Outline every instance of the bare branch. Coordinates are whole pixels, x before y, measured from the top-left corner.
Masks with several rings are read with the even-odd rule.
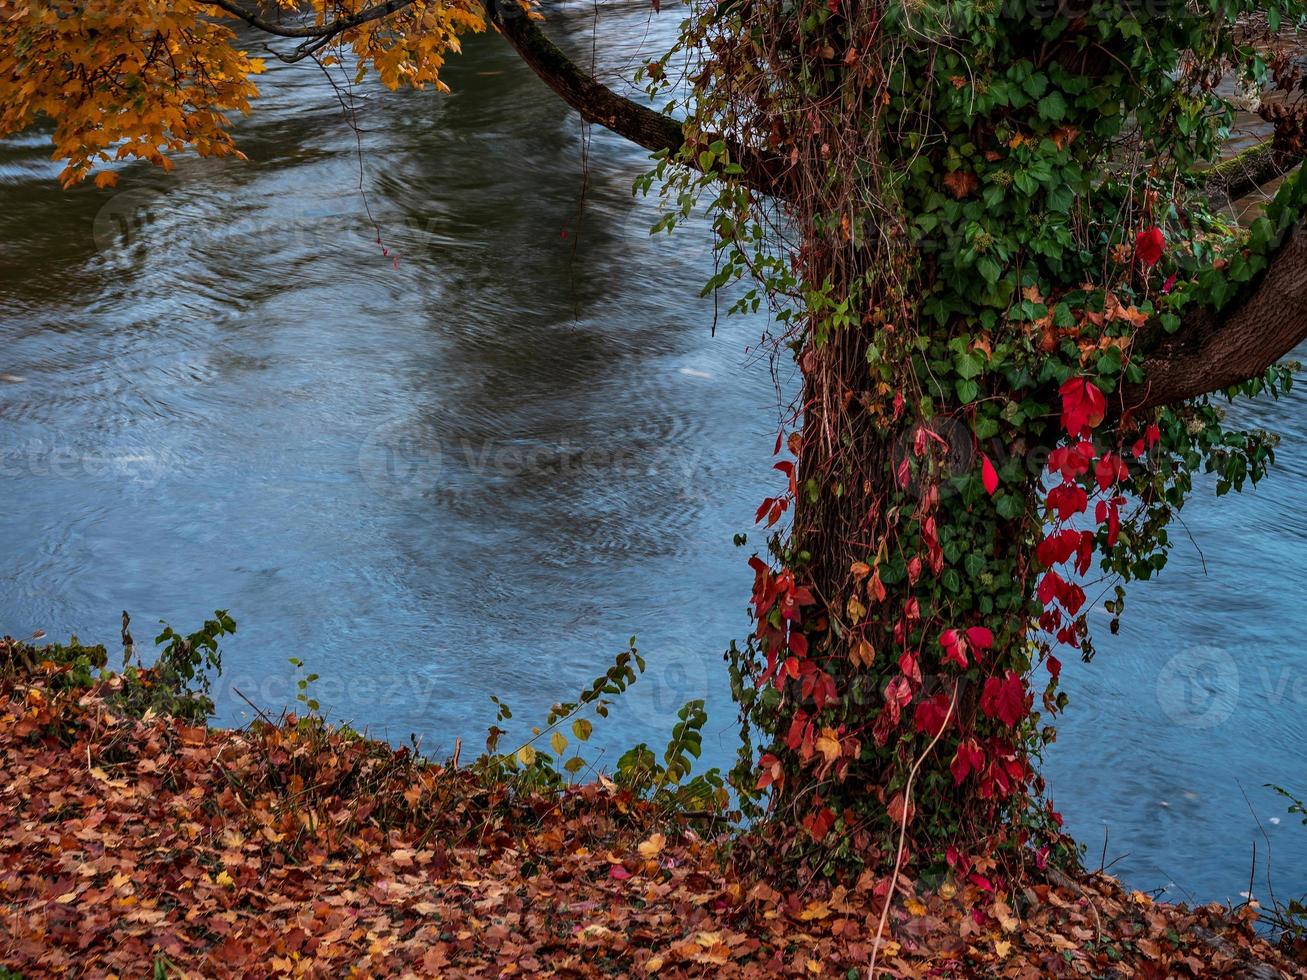
[[[216,7],[264,32],[285,38],[330,38],[365,23],[385,17],[413,4],[417,0],[389,0],[364,9],[348,17],[337,18],[327,23],[296,27],[288,27],[278,22],[270,21],[256,13],[248,11],[234,0],[203,0],[207,5]]]

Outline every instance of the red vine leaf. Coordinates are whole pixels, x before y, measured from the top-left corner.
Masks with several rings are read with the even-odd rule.
[[[1061,419],[1064,430],[1073,437],[1087,437],[1092,429],[1103,421],[1106,405],[1103,393],[1093,384],[1082,378],[1072,376],[1059,389],[1062,399],[1062,414]]]
[[[1139,233],[1136,240],[1135,254],[1141,264],[1149,268],[1157,264],[1163,256],[1165,245],[1165,238],[1161,229],[1155,226]]]
[[[927,734],[932,737],[938,735],[945,726],[949,711],[950,701],[948,696],[942,693],[920,702],[917,706],[914,717],[914,725],[917,732]]]
[[[1009,727],[1015,727],[1026,713],[1028,700],[1022,677],[1010,670],[1004,678],[991,677],[986,680],[981,699],[981,710],[990,717],[998,719]]]

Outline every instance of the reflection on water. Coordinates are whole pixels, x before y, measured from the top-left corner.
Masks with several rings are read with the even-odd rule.
[[[446,75],[456,94],[361,95],[357,138],[316,67],[273,67],[257,112],[238,131],[251,162],[183,160],[175,177],[132,166],[115,192],[59,191],[42,134],[0,144],[0,631],[69,633],[112,644],[121,609],[131,610],[141,638],[160,617],[187,628],[221,605],[239,619],[219,696],[223,721],[241,721],[248,709],[235,690],[274,708],[292,700],[291,655],[321,675],[316,697],[333,713],[396,740],[418,732],[430,749],[480,741],[496,693],[528,720],[577,691],[634,632],[651,668],[614,719],[610,744],[659,737],[683,700],[706,696],[713,707],[710,761],[729,763],[735,739],[720,651],[743,631],[750,574],[731,535],[749,530],[754,504],[769,491],[778,394],[768,366],[747,352],[766,324],[728,319],[710,336],[713,304],[696,298],[711,265],[702,234],[649,239],[656,209],[629,196],[645,155],[597,131],[584,170],[580,125],[495,37],[475,38]],[[1297,661],[1305,528],[1295,500],[1307,480],[1307,444],[1298,397],[1239,411],[1286,434],[1280,473],[1256,493],[1215,505],[1208,488],[1187,508],[1185,542],[1160,582],[1135,590],[1121,636],[1103,638],[1096,664],[1066,666],[1073,704],[1045,769],[1073,831],[1093,843],[1110,824],[1109,859],[1141,888],[1177,882],[1202,899],[1230,896],[1245,888],[1257,814],[1271,840],[1277,890],[1307,889],[1307,837],[1261,783],[1307,784],[1303,765],[1307,688]],[[629,66],[647,37],[648,6],[604,7],[600,53],[604,66]],[[593,8],[573,6],[552,23],[587,53]]]

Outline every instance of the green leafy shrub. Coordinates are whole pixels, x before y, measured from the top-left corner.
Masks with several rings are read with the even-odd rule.
[[[497,708],[495,723],[489,729],[486,752],[474,767],[489,778],[506,780],[522,791],[558,791],[597,768],[582,753],[582,746],[590,740],[595,726],[586,713],[606,719],[613,699],[623,694],[645,672],[646,664],[631,636],[627,649],[617,654],[612,664],[572,701],[555,704],[542,725],[533,727],[529,738],[510,753],[497,751],[505,730],[497,723],[512,719],[512,711],[500,698],[491,697]],[[620,756],[611,780],[637,798],[651,800],[667,811],[724,811],[730,799],[722,775],[715,769],[696,775],[691,771],[702,750],[702,730],[708,718],[703,699],[689,700],[682,708],[660,760],[645,742],[635,745]]]
[[[20,641],[7,636],[0,640],[0,681],[11,682],[31,674],[43,663],[53,664],[57,670],[52,681],[57,690],[89,686],[95,678],[95,672],[107,664],[107,651],[103,645],[84,646],[74,634],[67,644],[53,644],[37,647],[26,641]],[[37,633],[32,639],[41,639],[45,634]]]
[[[0,642],[0,683],[15,683],[45,665],[54,666],[50,682],[58,689],[84,688],[103,681],[113,690],[109,703],[127,715],[139,717],[151,712],[170,715],[192,724],[204,721],[214,712],[209,671],[221,672],[220,637],[236,633],[236,622],[226,610],[219,610],[197,630],[184,636],[165,623],[155,642],[161,649],[155,665],[146,667],[130,664],[131,647],[127,645],[122,673],[106,672],[108,657],[104,645],[85,646],[73,635],[67,644],[49,644],[40,647],[5,636]],[[124,637],[126,641],[128,618],[124,616]],[[44,634],[38,633],[31,639],[40,640]]]

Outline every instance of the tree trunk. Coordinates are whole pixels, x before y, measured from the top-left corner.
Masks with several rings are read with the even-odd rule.
[[[798,621],[785,632],[765,628],[763,642],[780,699],[754,716],[772,740],[763,762],[784,774],[772,781],[783,825],[803,824],[817,841],[828,837],[842,853],[864,859],[893,846],[905,816],[918,846],[1012,840],[1014,807],[1027,805],[1031,773],[1027,759],[1037,728],[1026,681],[1039,609],[1033,590],[1033,553],[1040,529],[1036,500],[1043,460],[1012,459],[996,444],[977,446],[963,405],[943,406],[927,424],[916,424],[900,393],[878,390],[868,370],[868,334],[846,329],[800,355],[804,377],[802,438],[791,445],[799,455],[792,532],[780,550],[783,564],[812,600],[800,594]],[[1022,497],[1001,516],[979,477],[982,455],[1011,475],[1004,495]],[[952,650],[940,640],[951,629],[959,640]],[[909,799],[908,778],[918,768]]]

